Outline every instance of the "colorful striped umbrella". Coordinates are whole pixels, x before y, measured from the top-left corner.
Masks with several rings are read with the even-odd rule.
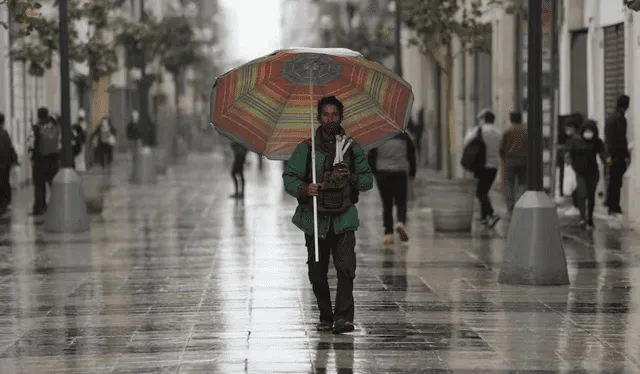
[[[410,84],[380,64],[367,60],[359,53],[346,49],[296,48],[281,50],[238,67],[217,78],[214,84],[211,100],[211,122],[219,133],[272,160],[287,160],[299,143],[313,136],[317,102],[324,96],[336,96],[345,106],[342,124],[348,136],[352,137],[366,150],[374,148],[406,128],[414,98]]]

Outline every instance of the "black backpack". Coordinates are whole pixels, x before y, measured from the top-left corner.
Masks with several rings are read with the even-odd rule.
[[[304,141],[308,146],[305,169],[305,174],[302,180],[306,183],[312,183],[311,171],[312,173],[311,140]],[[359,193],[358,186],[354,184],[350,184],[350,199],[352,204],[355,205],[359,200]],[[349,167],[351,174],[356,174],[355,161],[355,154],[353,151],[353,147],[349,147],[348,151],[349,155]],[[309,203],[311,201],[311,197],[305,197],[303,198],[298,198],[298,203],[301,205]]]
[[[486,145],[483,139],[482,134],[482,127],[479,125],[477,134],[464,148],[461,161],[461,164],[464,169],[470,172],[475,172],[481,169],[485,166],[486,160]]]

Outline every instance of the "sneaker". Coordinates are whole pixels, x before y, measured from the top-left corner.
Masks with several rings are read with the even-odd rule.
[[[386,234],[384,237],[383,243],[385,246],[389,246],[393,245],[393,234]]]
[[[333,334],[338,334],[352,332],[355,330],[355,327],[351,322],[343,320],[339,320],[334,323],[333,328],[332,330]]]
[[[486,224],[488,228],[492,229],[497,224],[500,219],[500,218],[498,215],[494,214],[493,215],[487,218]]]
[[[319,331],[328,331],[332,330],[333,326],[333,322],[331,321],[321,321],[317,324],[316,325],[316,330]]]
[[[591,230],[595,229],[595,225],[593,219],[589,219],[587,222],[587,229]]]
[[[564,214],[565,217],[574,217],[580,215],[580,213],[579,209],[573,206],[570,207]]]
[[[579,225],[582,230],[586,230],[587,226],[587,222],[584,220],[580,220]]]
[[[400,222],[396,225],[396,231],[399,235],[402,242],[407,242],[409,239],[409,237],[406,231],[406,229],[404,223]]]

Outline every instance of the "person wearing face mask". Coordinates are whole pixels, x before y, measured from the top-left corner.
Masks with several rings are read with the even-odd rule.
[[[97,144],[95,150],[95,157],[99,162],[103,168],[110,168],[113,160],[113,152],[116,142],[116,132],[109,120],[108,117],[104,117],[91,137],[97,139]]]
[[[596,121],[588,120],[582,126],[579,137],[573,137],[569,139],[566,145],[566,162],[570,163],[576,174],[577,180],[577,190],[576,188],[578,206],[580,213],[580,227],[594,229],[593,213],[595,205],[596,191],[597,185],[600,177],[597,159],[599,155],[602,162],[606,162],[606,153],[604,143],[599,137]]]
[[[361,146],[355,140],[344,155],[344,163],[333,164],[336,153],[336,135],[346,135],[341,123],[343,116],[343,104],[334,96],[321,98],[317,106],[318,118],[320,125],[316,131],[315,142],[316,174],[318,182],[313,185],[311,175],[311,140],[306,140],[298,145],[288,161],[283,177],[286,192],[297,198],[299,203],[292,220],[295,225],[304,232],[308,255],[307,260],[309,279],[318,304],[320,314],[317,329],[321,331],[331,331],[338,333],[354,331],[354,311],[353,284],[356,269],[355,242],[355,232],[359,225],[358,212],[355,205],[358,198],[358,191],[367,191],[373,188],[373,176],[368,162],[368,158]],[[330,256],[332,256],[337,275],[337,287],[335,303],[335,309],[332,310],[329,284],[327,278]],[[319,262],[315,260],[313,196],[317,196],[318,204],[318,212]]]

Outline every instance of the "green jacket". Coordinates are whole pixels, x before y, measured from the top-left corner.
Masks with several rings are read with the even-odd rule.
[[[307,185],[303,180],[306,173],[307,155],[311,149],[309,144],[303,142],[297,146],[290,158],[283,174],[284,185],[286,192],[297,198],[305,198],[303,185]],[[358,210],[353,204],[346,211],[336,214],[318,212],[318,236],[324,238],[328,232],[332,220],[334,232],[338,234],[347,231],[355,231],[359,227]],[[368,158],[360,145],[355,142],[351,145],[355,159],[355,166],[358,190],[362,192],[372,189],[373,185],[373,175],[368,162]],[[313,223],[313,206],[312,201],[307,204],[298,205],[291,221],[306,234],[313,235],[314,228]],[[323,174],[326,155],[316,149],[316,175],[319,181]]]

